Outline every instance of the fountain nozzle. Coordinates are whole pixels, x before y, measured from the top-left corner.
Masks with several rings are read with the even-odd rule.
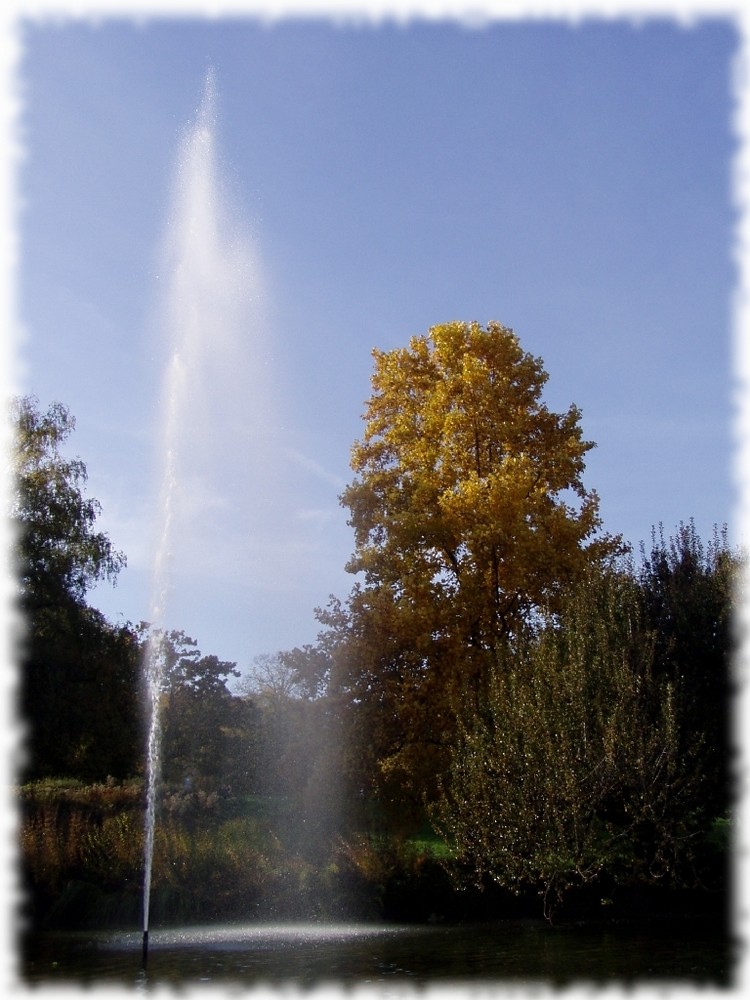
[[[144,970],[147,966],[148,952],[148,930],[146,929],[143,933],[142,958],[142,963]]]

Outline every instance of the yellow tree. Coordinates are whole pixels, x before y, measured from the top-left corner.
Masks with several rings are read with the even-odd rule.
[[[500,325],[454,322],[412,339],[408,348],[374,353],[373,393],[366,406],[364,439],[354,444],[351,465],[357,477],[341,496],[355,534],[355,552],[347,569],[362,576],[350,596],[346,612],[322,616],[349,648],[333,678],[389,718],[390,747],[384,747],[379,766],[402,789],[412,783],[416,793],[440,759],[429,747],[445,748],[452,732],[456,698],[477,691],[500,646],[520,630],[537,608],[553,609],[564,591],[588,564],[619,548],[619,540],[600,534],[599,497],[583,485],[585,457],[594,444],[583,439],[578,408],[573,405],[563,414],[550,411],[541,397],[547,377],[541,360],[523,351],[514,332]]]

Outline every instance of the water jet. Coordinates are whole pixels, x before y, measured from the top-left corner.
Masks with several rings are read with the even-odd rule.
[[[185,130],[178,154],[171,209],[161,254],[160,272],[166,279],[158,317],[158,336],[165,344],[159,432],[156,436],[156,460],[159,482],[152,568],[150,625],[143,666],[148,718],[143,903],[143,962],[147,960],[157,795],[161,768],[160,702],[164,689],[168,647],[168,614],[176,577],[175,559],[205,533],[195,522],[205,502],[208,482],[215,492],[219,479],[212,468],[219,434],[222,449],[234,447],[229,428],[242,424],[231,408],[248,389],[244,353],[251,305],[257,299],[257,265],[250,244],[235,231],[237,213],[225,211],[215,155],[215,75],[209,70],[195,120]]]

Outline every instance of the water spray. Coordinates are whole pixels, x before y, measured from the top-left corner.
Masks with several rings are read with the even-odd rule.
[[[163,688],[167,657],[165,629],[166,605],[170,581],[169,554],[173,539],[173,526],[181,481],[179,465],[182,429],[190,399],[191,381],[199,367],[195,355],[200,346],[207,310],[200,296],[206,280],[205,270],[213,268],[212,243],[207,237],[214,225],[214,197],[213,158],[211,132],[214,98],[214,75],[209,71],[197,121],[184,138],[175,195],[175,231],[168,264],[172,273],[166,326],[171,339],[170,356],[166,369],[163,389],[162,434],[159,446],[162,472],[159,506],[161,517],[155,548],[152,585],[151,629],[146,648],[143,668],[148,700],[149,720],[146,760],[146,794],[143,905],[143,967],[147,964],[151,881],[153,857],[157,787],[160,779],[161,747],[160,699]]]
[[[191,491],[197,489],[200,500],[200,476],[217,447],[210,430],[220,427],[223,441],[227,440],[227,427],[237,423],[237,414],[228,420],[223,400],[242,389],[242,427],[248,418],[246,396],[265,402],[267,373],[248,383],[243,358],[250,315],[256,316],[259,269],[251,246],[237,230],[235,216],[224,206],[215,147],[215,80],[209,69],[201,104],[194,121],[185,131],[178,156],[170,220],[163,248],[162,273],[168,275],[162,326],[169,338],[162,392],[161,431],[157,453],[161,476],[153,567],[150,633],[142,666],[150,715],[147,746],[143,907],[143,966],[148,960],[150,902],[157,792],[161,768],[161,736],[160,705],[169,653],[166,631],[167,603],[174,575],[170,554],[179,552],[190,511]],[[266,418],[268,406],[259,410]],[[216,398],[223,402],[217,412]]]

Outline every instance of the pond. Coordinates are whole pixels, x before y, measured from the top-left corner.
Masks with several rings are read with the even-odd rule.
[[[671,985],[731,987],[734,961],[732,946],[720,928],[704,920],[552,927],[541,921],[514,920],[479,924],[399,926],[380,924],[248,924],[151,930],[147,966],[142,968],[142,934],[105,932],[49,933],[26,941],[19,962],[20,980],[37,985],[121,985],[142,990],[199,985],[280,988],[383,987],[450,987],[506,984],[511,986],[620,985]]]

